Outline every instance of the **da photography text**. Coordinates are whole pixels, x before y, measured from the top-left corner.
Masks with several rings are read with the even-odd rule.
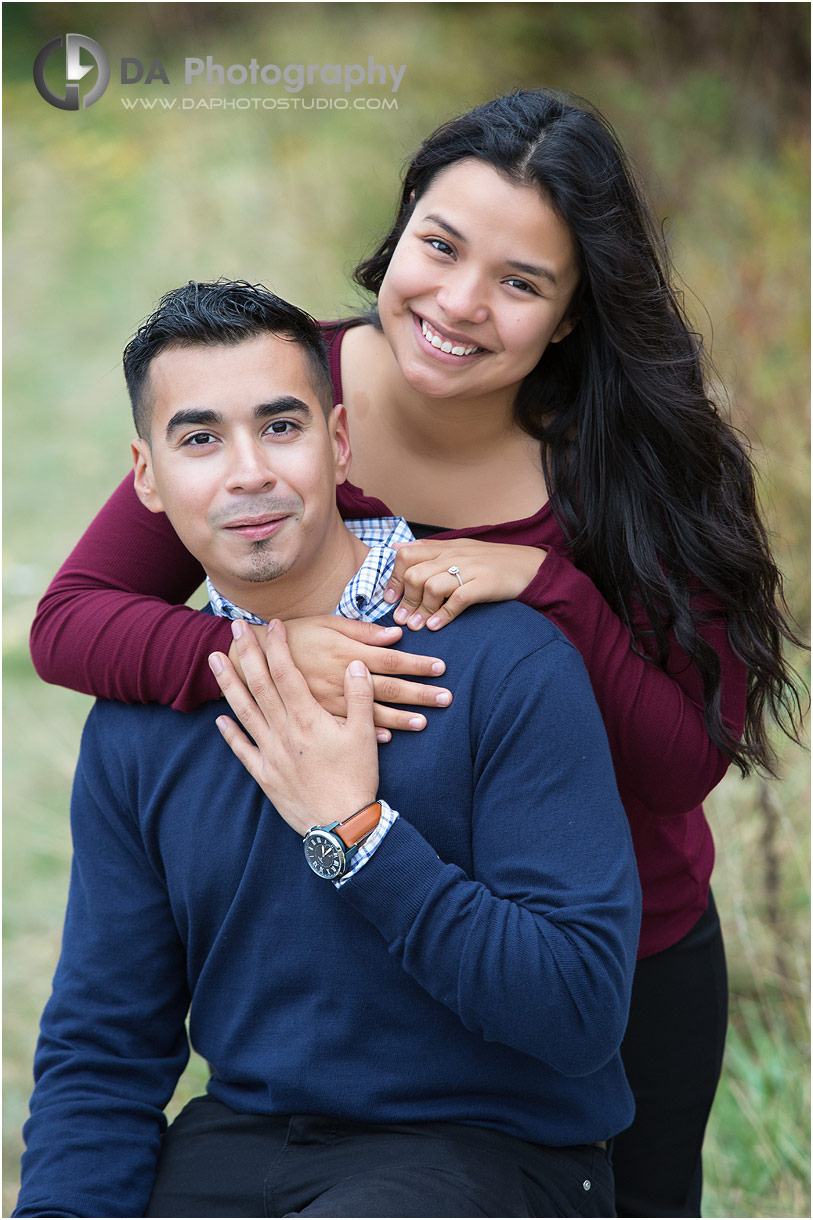
[[[342,97],[365,101],[363,108],[371,108],[369,98],[358,99],[358,90],[372,88],[392,98],[399,91],[407,66],[379,63],[373,54],[366,56],[366,63],[290,63],[282,65],[252,57],[246,63],[221,63],[212,55],[185,57],[183,63],[183,84],[226,88],[230,86],[256,86],[290,95],[300,95],[306,88],[328,89]],[[110,60],[104,48],[95,40],[81,34],[70,33],[53,37],[40,48],[33,65],[34,83],[43,100],[62,110],[85,110],[96,103],[106,91],[111,77]],[[171,75],[161,58],[126,55],[119,59],[119,82],[126,90],[168,86],[179,79],[173,64]]]

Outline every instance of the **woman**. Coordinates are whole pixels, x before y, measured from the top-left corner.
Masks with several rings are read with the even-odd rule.
[[[640,959],[624,1058],[639,1110],[634,1126],[615,1141],[619,1215],[699,1215],[703,1132],[720,1070],[726,1022],[726,974],[721,934],[709,888],[714,844],[700,804],[733,760],[742,771],[771,764],[765,713],[792,715],[799,707],[779,645],[792,636],[758,510],[750,459],[705,394],[699,345],[670,286],[661,244],[613,133],[596,111],[553,94],[522,90],[473,110],[429,135],[407,170],[395,226],[355,276],[377,299],[377,314],[327,328],[336,397],[349,411],[356,486],[345,484],[338,494],[345,517],[403,514],[423,539],[401,549],[391,583],[396,622],[436,630],[471,602],[517,597],[548,615],[581,651],[602,710],[636,849],[644,896]],[[163,522],[140,508],[128,478],[90,528],[42,601],[32,635],[33,658],[42,677],[109,697],[170,702],[183,710],[219,695],[206,656],[231,647],[229,624],[182,607],[202,575]],[[291,647],[326,707],[350,659],[360,655],[379,679],[377,699],[420,704],[435,700],[437,689],[394,682],[376,631],[330,619],[296,624]],[[414,714],[379,708],[383,728],[407,727]],[[401,653],[398,672],[426,674]]]

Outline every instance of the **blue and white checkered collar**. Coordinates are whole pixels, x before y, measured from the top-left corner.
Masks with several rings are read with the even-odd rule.
[[[377,519],[346,520],[345,525],[370,549],[361,567],[346,587],[334,613],[349,619],[373,622],[381,618],[392,608],[391,604],[383,601],[383,593],[393,568],[397,552],[393,548],[394,544],[412,541],[414,536],[405,520],[399,517],[388,517]],[[217,591],[207,576],[206,585],[212,609],[216,615],[231,619],[241,619],[259,625],[265,621],[248,611],[236,606]]]

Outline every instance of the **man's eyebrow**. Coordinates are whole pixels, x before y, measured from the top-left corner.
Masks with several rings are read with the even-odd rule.
[[[309,419],[313,413],[311,408],[307,403],[292,395],[285,395],[265,403],[258,404],[254,409],[255,418],[262,419],[273,417],[285,413],[295,412]]]
[[[553,273],[545,266],[530,264],[514,260],[507,260],[505,265],[524,274],[545,279],[555,287],[559,287],[559,282]],[[431,221],[444,229],[459,242],[467,244],[467,239],[452,225],[438,214],[429,214],[424,217],[424,221]]]
[[[223,424],[224,418],[221,413],[209,408],[184,408],[176,412],[169,420],[166,427],[166,439],[171,439],[172,434],[182,427],[209,427]],[[294,412],[308,418],[312,417],[313,412],[308,404],[292,395],[285,395],[273,400],[258,404],[254,407],[253,414],[256,419],[269,419],[285,413]]]
[[[167,424],[165,433],[168,440],[175,431],[186,426],[212,426],[224,422],[221,414],[211,409],[199,408],[189,408],[177,411],[170,419]]]

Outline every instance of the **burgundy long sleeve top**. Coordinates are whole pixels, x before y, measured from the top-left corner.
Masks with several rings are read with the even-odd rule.
[[[644,898],[639,957],[649,956],[672,945],[691,929],[706,907],[714,854],[713,840],[701,803],[726,772],[729,760],[710,739],[704,725],[701,678],[674,640],[667,669],[633,651],[629,630],[611,610],[591,580],[572,563],[564,535],[547,503],[536,514],[522,520],[441,532],[443,539],[462,537],[537,547],[545,553],[535,578],[519,598],[554,622],[582,654],[607,729],[619,790],[630,823]],[[96,517],[43,595],[31,630],[31,652],[37,672],[46,681],[124,703],[159,702],[187,712],[220,695],[206,660],[211,651],[228,651],[232,641],[229,623],[183,605],[204,578],[201,567],[182,545],[164,514],[152,514],[140,504],[128,475]],[[725,624],[719,619],[701,625],[702,634],[720,656],[723,717],[737,737],[745,725],[746,669],[731,648]],[[344,518],[394,516],[389,507],[348,482],[338,488],[338,505]],[[345,327],[332,332],[331,367],[336,402],[342,401],[340,350]],[[713,602],[699,597],[697,609],[712,609]],[[442,632],[436,637],[440,656],[443,652]]]

